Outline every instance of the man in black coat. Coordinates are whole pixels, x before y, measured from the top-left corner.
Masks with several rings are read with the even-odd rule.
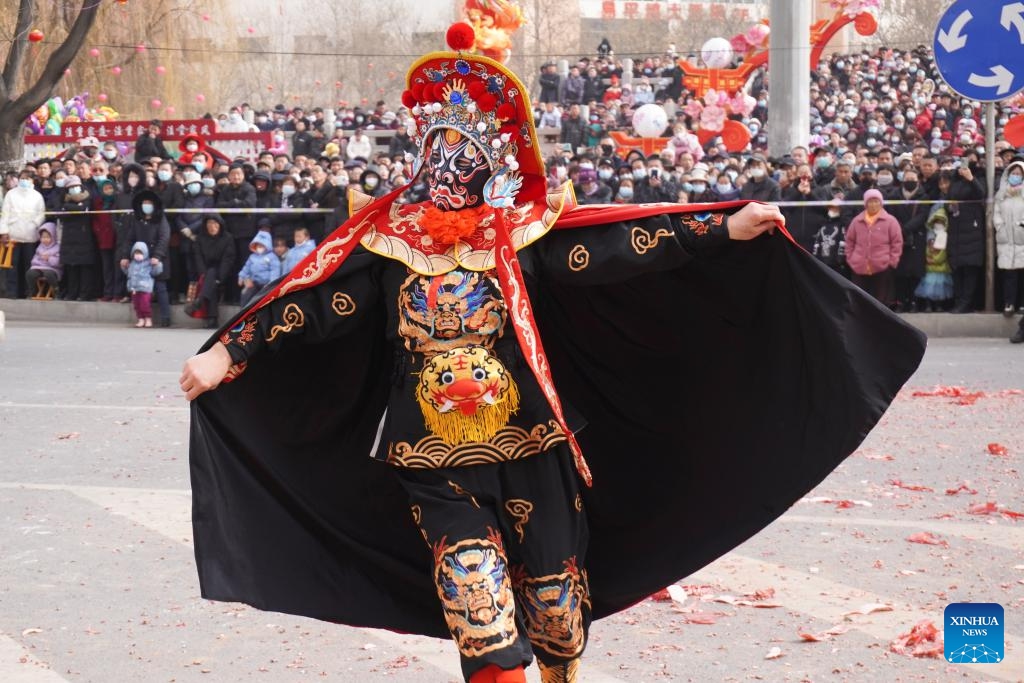
[[[927,241],[927,220],[931,204],[897,204],[893,203],[888,209],[889,213],[895,217],[900,224],[903,237],[903,250],[897,267],[896,278],[897,311],[902,312],[917,312],[917,306],[913,295],[918,283],[925,273]],[[920,183],[917,171],[909,167],[904,173],[902,184],[893,186],[887,193],[883,191],[886,201],[922,201],[928,199]]]
[[[551,63],[547,63],[542,68],[539,80],[541,89],[539,98],[539,102],[543,104],[549,102],[558,103],[561,84],[561,76],[557,73],[555,64]]]
[[[791,206],[783,209],[787,228],[796,241],[810,253],[813,249],[815,236],[824,224],[826,217],[826,211],[824,207],[818,206]],[[781,196],[784,202],[808,202],[815,201],[813,176],[809,165],[801,164],[797,170],[797,180],[783,191]]]
[[[252,209],[256,207],[257,198],[255,188],[245,180],[245,176],[242,166],[236,165],[229,170],[227,184],[220,187],[215,204],[217,209]],[[249,243],[256,234],[255,217],[253,213],[224,213],[225,227],[235,241],[235,273],[239,271],[249,254]],[[237,301],[239,293],[236,280],[232,278],[227,283],[229,301]]]
[[[162,125],[160,121],[155,119],[150,122],[148,127],[140,133],[138,140],[136,141],[134,159],[136,163],[145,164],[154,157],[158,157],[162,159],[170,159],[171,157],[159,135]]]
[[[953,270],[954,292],[955,302],[952,313],[966,313],[975,310],[977,296],[980,288],[985,256],[985,189],[967,165],[962,165],[952,177],[948,191],[949,233],[947,247],[949,263]]]
[[[570,145],[570,149],[573,154],[577,153],[578,148],[584,146],[586,135],[586,122],[582,119],[579,104],[573,104],[568,111],[568,116],[562,121],[561,142]]]
[[[754,154],[746,166],[750,179],[742,188],[740,197],[744,200],[752,200],[764,202],[777,202],[781,200],[781,190],[778,183],[768,175],[767,166],[767,161],[761,154]]]

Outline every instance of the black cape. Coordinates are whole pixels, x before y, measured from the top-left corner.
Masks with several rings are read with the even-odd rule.
[[[583,414],[588,424],[577,436],[593,473],[594,486],[583,493],[592,538],[586,561],[596,619],[619,611],[708,564],[764,528],[821,481],[862,442],[923,357],[925,336],[778,233],[748,242],[730,242],[677,269],[641,276],[616,285],[575,286],[539,281],[530,294],[559,395]],[[240,377],[193,401],[190,449],[196,558],[203,597],[331,621],[448,638],[431,575],[432,556],[415,527],[405,494],[387,465],[368,457],[387,398],[393,352],[384,341],[384,310],[357,329],[323,344],[293,346],[254,357]],[[346,278],[358,271],[360,261],[380,257],[358,252],[345,263]]]

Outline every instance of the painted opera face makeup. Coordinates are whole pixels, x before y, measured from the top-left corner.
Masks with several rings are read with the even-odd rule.
[[[456,210],[478,206],[484,201],[484,187],[491,174],[485,155],[470,139],[451,129],[443,129],[434,136],[431,142],[426,163],[426,179],[432,203],[441,210]]]

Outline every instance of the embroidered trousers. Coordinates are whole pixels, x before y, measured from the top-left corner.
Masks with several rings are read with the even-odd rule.
[[[433,576],[447,625],[460,652],[465,680],[491,663],[505,670],[528,665],[535,653],[540,663],[543,681],[575,681],[578,661],[585,647],[591,617],[589,593],[584,565],[588,534],[576,470],[568,447],[563,445],[525,459],[501,463],[438,469],[395,468],[409,497],[412,514],[434,556]]]

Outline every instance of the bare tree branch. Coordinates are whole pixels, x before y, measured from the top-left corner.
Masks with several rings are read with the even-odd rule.
[[[101,0],[82,0],[81,10],[63,43],[51,54],[37,81],[15,100],[0,107],[0,112],[14,120],[20,121],[28,117],[32,112],[46,101],[81,48],[97,16]]]
[[[34,6],[34,0],[20,0],[17,19],[8,55],[3,69],[0,96],[0,102],[5,101],[15,93],[17,85],[17,80],[22,64],[27,43],[25,37],[31,24]]]

